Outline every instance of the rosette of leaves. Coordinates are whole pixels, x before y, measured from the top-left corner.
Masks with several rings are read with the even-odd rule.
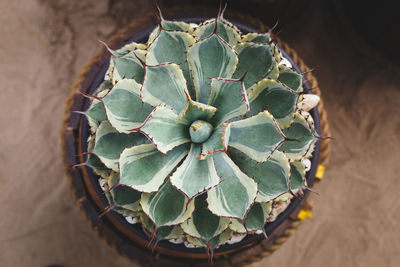
[[[225,243],[235,233],[248,233],[263,228],[268,219],[273,201],[298,194],[305,186],[305,171],[301,160],[310,157],[317,136],[308,113],[301,110],[303,92],[301,75],[281,64],[281,55],[267,32],[243,34],[233,25],[224,19],[221,12],[217,18],[208,20],[199,25],[161,19],[159,24],[150,35],[147,44],[131,43],[116,51],[109,49],[111,53],[110,67],[106,79],[91,97],[93,101],[86,113],[92,132],[87,163],[99,175],[106,179],[106,190],[110,207],[121,214],[138,217],[144,228],[149,234],[158,239],[172,239],[184,235],[189,243],[211,249]]]

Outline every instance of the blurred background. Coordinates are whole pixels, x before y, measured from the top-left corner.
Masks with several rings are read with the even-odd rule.
[[[383,0],[378,2],[335,0],[229,0],[226,14],[235,11],[256,17],[271,27],[278,21],[275,33],[297,51],[309,67],[314,68],[325,102],[333,137],[331,159],[323,180],[315,189],[320,195],[312,194],[313,218],[304,222],[296,233],[276,253],[251,266],[398,266],[400,245],[399,161],[400,157],[400,23],[393,1]],[[121,27],[147,13],[155,13],[154,1],[140,0],[34,0],[10,1],[0,0],[0,72],[2,79],[0,87],[0,189],[0,266],[38,266],[42,267],[97,266],[136,266],[99,240],[85,222],[72,196],[64,170],[60,142],[60,133],[66,98],[72,83],[81,69],[102,46],[97,40],[106,40]],[[162,9],[190,6],[208,6],[217,12],[219,0],[200,1],[158,0]]]

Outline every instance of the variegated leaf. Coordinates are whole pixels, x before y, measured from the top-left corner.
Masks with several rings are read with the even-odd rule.
[[[112,171],[111,169],[107,168],[104,164],[99,158],[99,157],[92,153],[89,153],[87,156],[86,165],[92,168],[92,169],[96,174],[100,176],[105,177],[109,176]],[[95,143],[95,136],[92,136],[91,139],[88,144],[88,151],[93,151],[93,150]]]
[[[283,132],[287,138],[292,140],[286,140],[279,148],[279,150],[285,152],[285,154],[289,159],[294,160],[300,159],[306,155],[308,155],[316,139],[314,134],[314,130],[306,120],[303,116],[297,113],[294,120],[289,128],[283,129]]]
[[[181,113],[179,116],[179,121],[180,121],[185,124],[189,125],[193,122],[197,120],[202,120],[207,121],[214,116],[214,115],[218,109],[212,106],[191,100],[189,96],[187,98],[187,104],[185,108]]]
[[[221,178],[221,183],[208,191],[208,196],[207,200],[210,211],[216,215],[221,216],[238,218],[243,219],[251,205],[253,204],[257,193],[257,184],[239,169],[232,160],[228,157],[226,153],[222,152],[214,155],[214,162],[216,167],[217,173]]]
[[[179,64],[179,66],[183,72],[191,97],[195,97],[195,92],[193,88],[193,81],[189,67],[187,61],[186,63],[187,58],[186,54],[189,46],[193,45],[195,39],[189,34],[184,32],[180,32],[174,31],[173,32],[162,30],[155,40],[151,44],[148,49],[148,52],[146,58],[146,64],[155,65],[168,62],[173,63]]]
[[[104,106],[102,102],[98,99],[97,98],[101,98],[105,96],[110,90],[111,86],[112,88],[112,83],[109,81],[104,81],[96,90],[94,94],[97,97],[92,99],[92,101],[89,107],[85,113],[89,125],[92,133],[94,133],[101,122],[107,120],[107,118]]]
[[[170,64],[152,66],[146,66],[146,70],[145,79],[141,91],[142,100],[147,103],[154,106],[161,104],[166,104],[174,109],[179,113],[183,111],[186,106],[186,96],[188,93],[186,86],[186,82],[184,77],[182,71],[177,64],[172,63]]]
[[[235,46],[240,39],[240,33],[238,29],[234,25],[227,21],[221,18],[217,18],[215,19],[211,19],[206,21],[196,28],[193,34],[194,34],[196,40],[200,40],[205,38],[209,36],[214,33],[218,35],[227,43],[232,47]]]
[[[126,185],[142,192],[153,192],[158,190],[158,189],[163,183],[165,179],[177,165],[188,153],[188,147],[184,145],[176,148],[165,155],[159,152],[153,144],[145,144],[126,149],[124,150],[119,159],[120,173],[120,184]]]
[[[172,109],[163,105],[159,105],[161,106],[156,107],[146,120],[142,126],[138,130],[146,135],[152,142],[161,153],[166,153],[175,147],[181,145],[185,143],[190,142],[190,139],[186,125],[179,121],[179,117],[177,113]]]
[[[271,37],[269,33],[249,33],[241,37],[242,42],[250,42],[257,43],[268,44],[270,41],[271,43]]]
[[[302,75],[296,72],[289,68],[282,65],[281,67],[280,65],[279,77],[279,81],[284,84],[291,89],[295,91],[300,92],[302,91]]]
[[[158,239],[158,240],[167,239],[171,239],[180,237],[184,232],[180,226],[165,226],[157,227],[156,229],[156,226],[149,217],[143,211],[140,215],[140,220],[144,228],[148,233],[149,235],[153,235],[155,230],[156,232],[154,236],[154,237]]]
[[[181,31],[186,32],[191,34],[193,32],[193,28],[187,23],[180,21],[171,21],[162,19],[161,21],[161,25],[164,30],[173,31]]]
[[[250,105],[247,97],[246,90],[244,86],[243,80],[215,78],[211,79],[211,92],[208,104],[219,108],[215,115],[212,119],[212,123],[216,126],[222,123],[227,121],[232,118],[242,115],[246,114],[249,110]]]
[[[256,115],[249,118],[237,121],[231,123],[230,132],[230,136],[228,145],[241,151],[251,158],[259,162],[263,162],[267,160],[273,152],[281,145],[285,138],[275,121],[272,115],[267,111],[263,111]]]
[[[219,77],[231,77],[235,70],[238,59],[233,49],[218,36],[214,34],[209,37],[195,43],[188,51],[188,58],[189,66],[193,74],[194,85],[196,92],[196,100],[203,103],[207,103],[210,95],[210,78]]]
[[[288,88],[276,81],[269,79],[264,79],[259,81],[255,86],[247,90],[248,95],[250,103],[250,114],[254,115],[266,109],[272,114],[281,128],[288,127],[293,120],[295,111],[296,111],[299,94]]]
[[[252,86],[261,79],[264,78],[270,77],[270,74],[274,72],[275,68],[277,69],[277,65],[273,56],[270,45],[266,44],[248,43],[241,43],[233,47],[238,54],[239,62],[236,69],[235,73],[233,74],[233,78],[240,78],[246,73],[244,80],[244,84],[246,88],[250,88]]]
[[[121,80],[126,78],[129,79],[134,79],[138,83],[142,83],[144,78],[144,74],[145,74],[143,65],[140,60],[145,61],[145,55],[146,51],[137,49],[137,50],[131,52],[127,54],[119,56],[115,56],[111,59],[113,70],[110,74],[113,84],[114,84]]]
[[[222,124],[217,128],[216,128],[212,134],[202,145],[202,150],[199,159],[202,160],[217,152],[222,151],[226,151],[227,149],[228,144],[230,136],[230,125],[229,123],[227,124]]]
[[[232,237],[233,233],[229,228],[227,228],[220,234],[216,236],[210,240],[209,241],[199,238],[188,235],[186,237],[188,242],[197,246],[204,247],[210,250],[212,250],[219,247],[219,246],[224,244]]]
[[[189,234],[191,236],[203,239],[204,240],[209,241],[215,237],[223,232],[228,226],[230,222],[230,218],[219,217],[210,212],[207,208],[207,204],[206,200],[207,194],[199,195],[195,200],[195,209],[192,214],[191,218],[190,218],[181,225],[185,233]]]
[[[229,228],[236,232],[241,233],[246,233],[249,231],[253,231],[263,229],[270,212],[272,208],[272,202],[265,203],[255,203],[250,209],[245,218],[245,226],[242,221],[237,219],[231,219],[231,223],[229,226]]]
[[[134,79],[124,79],[119,81],[107,95],[102,99],[108,119],[113,127],[120,132],[129,133],[131,129],[137,128],[141,126],[153,109],[149,104],[143,103],[139,96],[140,92],[140,86]]]
[[[185,195],[180,192],[173,186],[167,181],[160,189],[158,192],[147,194],[143,194],[140,202],[144,212],[147,214],[157,227],[166,226],[176,225],[182,223],[188,219],[192,213],[194,209],[194,202],[189,200]]]
[[[185,194],[185,195],[191,199],[195,196],[201,192],[205,191],[219,183],[219,178],[216,172],[213,159],[210,157],[205,160],[198,160],[201,150],[201,145],[192,143],[190,149],[189,154],[183,162],[181,166],[179,166],[170,179],[172,184]]]
[[[92,153],[95,153],[105,165],[107,167],[117,172],[118,172],[118,160],[120,155],[125,148],[128,148],[134,145],[143,143],[146,141],[146,137],[140,133],[126,134],[122,133],[118,133],[116,129],[112,127],[108,121],[103,121],[99,126],[96,132],[95,146]]]
[[[290,163],[290,188],[292,191],[296,191],[302,188],[305,184],[305,170],[304,165],[300,162],[302,161],[294,161]]]
[[[240,152],[230,150],[231,157],[234,163],[248,176],[253,178],[258,185],[258,191],[256,201],[259,202],[267,202],[289,191],[289,183],[290,169],[289,162],[284,153],[276,150],[266,162],[261,163],[252,160],[243,154],[238,153]]]

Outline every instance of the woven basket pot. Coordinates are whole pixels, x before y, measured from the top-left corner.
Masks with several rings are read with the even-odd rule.
[[[62,132],[62,147],[66,172],[74,195],[81,210],[88,223],[101,239],[114,248],[121,254],[143,265],[174,266],[200,266],[209,264],[206,250],[202,248],[187,248],[182,244],[173,244],[167,241],[160,241],[154,251],[148,245],[150,239],[142,230],[139,224],[129,224],[122,215],[112,211],[101,218],[98,217],[105,209],[108,204],[104,194],[98,182],[98,178],[88,166],[73,167],[85,162],[85,152],[87,152],[87,139],[90,133],[88,123],[85,117],[71,111],[84,111],[88,108],[90,101],[77,92],[91,94],[98,86],[102,82],[109,63],[110,54],[103,48],[82,71],[72,87],[70,95],[66,101],[66,109]],[[213,262],[215,266],[241,266],[261,259],[269,255],[281,245],[294,231],[301,222],[296,217],[303,206],[308,195],[307,191],[301,199],[292,199],[291,203],[285,211],[279,215],[276,221],[266,224],[265,229],[269,239],[265,239],[263,235],[249,235],[240,242],[232,245],[223,245],[214,251]],[[130,42],[146,42],[149,34],[156,25],[156,21],[152,14],[135,20],[117,33],[107,43],[113,49],[117,49]],[[305,74],[306,80],[303,85],[306,90],[312,88],[314,93],[320,96],[320,91],[316,80],[304,63],[290,47],[275,37],[275,40],[284,56],[289,60],[297,71]],[[196,9],[194,14],[189,11],[171,10],[163,12],[165,18],[197,23],[213,17],[215,12]],[[243,32],[265,32],[268,28],[256,19],[239,14],[231,13],[225,16]],[[329,149],[329,140],[323,142],[318,141],[312,159],[312,167],[306,177],[308,185],[312,187],[317,166],[327,164]],[[317,132],[323,136],[329,136],[329,128],[327,123],[326,114],[322,102],[310,112],[314,120]]]

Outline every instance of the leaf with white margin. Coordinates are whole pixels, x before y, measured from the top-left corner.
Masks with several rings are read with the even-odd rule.
[[[140,221],[147,232],[151,235],[153,235],[155,230],[156,231],[155,236],[158,240],[167,239],[171,239],[180,237],[184,233],[181,227],[179,226],[164,226],[158,227],[156,230],[156,226],[149,217],[143,212],[141,212],[140,217]]]
[[[108,119],[113,127],[117,129],[119,132],[130,133],[130,130],[141,126],[153,109],[153,107],[143,102],[140,98],[140,87],[142,86],[132,79],[123,79],[118,82],[106,96],[102,99]]]
[[[223,151],[227,151],[227,148],[230,136],[230,123],[226,123],[228,124],[222,124],[217,128],[216,128],[212,134],[202,145],[202,150],[200,155],[198,159],[203,160],[207,158],[217,152]]]
[[[143,134],[138,133],[126,134],[122,133],[118,133],[116,129],[112,127],[108,121],[103,121],[99,126],[96,132],[95,145],[93,152],[103,162],[105,166],[117,172],[118,172],[118,160],[120,155],[125,148],[129,148],[135,145],[144,143],[147,139]]]
[[[218,110],[213,118],[212,117],[211,123],[216,126],[217,126],[221,123],[225,122],[232,118],[242,115],[246,114],[249,110],[250,105],[247,97],[246,90],[244,86],[243,80],[215,78],[214,78],[211,81],[211,90],[210,97],[208,103],[209,105],[214,106],[218,108]]]
[[[216,248],[224,244],[232,237],[233,233],[229,228],[227,228],[220,234],[216,236],[209,241],[195,237],[188,235],[186,235],[187,241],[192,244],[197,246],[206,247],[206,248],[211,250]]]
[[[240,39],[240,32],[234,25],[227,21],[221,18],[217,18],[215,19],[211,19],[204,22],[198,27],[194,30],[193,34],[198,41],[207,37],[215,32],[216,24],[217,23],[216,35],[218,35],[227,43],[232,47],[236,45]]]
[[[249,89],[247,91],[250,103],[250,114],[254,115],[266,109],[271,113],[277,122],[280,128],[284,128],[288,127],[293,120],[297,107],[297,103],[299,98],[299,94],[292,90],[286,87],[279,82],[269,79],[263,79],[256,84],[256,85]]]
[[[195,90],[196,92],[196,100],[203,103],[207,103],[210,95],[210,78],[221,77],[231,77],[237,65],[238,59],[233,49],[218,36],[214,34],[207,38],[199,41],[189,48],[188,55],[188,60],[189,66],[192,72]]]
[[[314,134],[314,130],[306,120],[303,116],[296,112],[295,118],[291,125],[287,128],[282,130],[286,137],[294,141],[286,140],[279,148],[279,150],[285,152],[286,156],[287,157],[292,160],[297,160],[302,158],[308,154],[312,146],[316,139]]]
[[[194,209],[194,202],[189,200],[187,197],[167,181],[160,189],[158,192],[147,194],[143,194],[140,202],[144,212],[147,214],[157,227],[166,226],[176,225],[182,223],[188,219],[191,215]]]
[[[101,160],[95,154],[91,153],[90,152],[87,156],[86,165],[87,166],[91,167],[94,172],[98,175],[104,177],[108,177],[112,171],[111,169],[107,168]],[[92,135],[90,140],[89,141],[87,151],[92,152],[95,144],[95,135]]]
[[[119,159],[120,173],[120,179],[119,183],[125,185],[129,186],[141,192],[153,192],[158,190],[163,183],[165,179],[178,164],[188,153],[188,147],[184,145],[176,148],[165,155],[159,152],[153,144],[145,144],[126,149],[124,150]]]
[[[186,86],[186,81],[181,70],[178,65],[174,63],[151,66],[146,66],[146,72],[145,77],[141,91],[141,97],[143,101],[151,105],[156,106],[161,104],[165,104],[174,109],[179,113],[183,111],[186,106],[186,96],[188,93]]]
[[[180,121],[185,124],[189,125],[193,122],[197,120],[202,120],[207,121],[214,116],[214,115],[218,109],[212,106],[191,100],[191,99],[188,95],[187,98],[187,104],[184,110],[180,113],[179,117],[179,121]]]
[[[302,188],[305,184],[305,170],[304,165],[300,162],[302,161],[294,161],[290,163],[290,188],[292,191],[296,191]]]
[[[190,142],[190,137],[186,125],[179,121],[179,117],[177,113],[172,109],[163,105],[159,105],[161,106],[156,107],[143,124],[138,130],[146,135],[161,153],[166,153],[175,147],[186,143]]]
[[[208,241],[212,239],[216,236],[222,233],[228,226],[230,222],[229,218],[220,217],[213,214],[207,208],[207,204],[206,199],[207,195],[206,193],[199,196],[195,198],[195,209],[192,214],[191,218],[190,218],[181,225],[185,233],[189,234],[191,236],[203,239]]]
[[[146,52],[147,51],[138,49],[129,53],[121,56],[115,56],[111,58],[112,65],[113,67],[110,76],[112,79],[113,84],[123,79],[134,79],[138,83],[142,83],[144,78],[145,73],[144,68],[140,60],[144,61]]]
[[[246,88],[249,88],[259,81],[260,79],[270,77],[270,74],[273,73],[275,68],[277,69],[277,65],[273,56],[270,45],[266,44],[250,43],[241,43],[233,47],[238,54],[239,61],[235,73],[233,74],[233,78],[240,78],[246,73],[244,80],[244,84]]]
[[[234,150],[230,150],[231,157],[234,163],[248,176],[253,178],[258,185],[258,190],[256,202],[267,202],[289,191],[289,186],[290,168],[288,159],[283,152],[275,151],[266,162],[260,163],[249,158],[246,155]]]
[[[159,34],[154,40],[149,47],[148,52],[146,56],[146,64],[151,65],[155,65],[165,63],[174,63],[179,64],[180,69],[182,70],[189,90],[192,97],[195,97],[195,92],[193,88],[193,81],[189,67],[187,61],[187,51],[189,46],[193,45],[195,40],[190,34],[183,32],[172,31],[168,31],[162,30]]]
[[[195,41],[193,37],[189,34],[184,32],[171,32],[162,30],[158,36],[154,40],[148,48],[148,52],[146,56],[146,64],[151,65],[155,65],[168,62],[173,63],[180,64],[187,60],[186,54],[188,47],[192,45]]]
[[[223,152],[213,155],[214,161],[216,167],[217,173],[221,178],[221,183],[217,186],[209,190],[207,200],[209,210],[216,215],[221,216],[243,219],[256,198],[257,190],[257,184],[239,169],[226,153]]]
[[[284,84],[291,89],[297,92],[301,92],[303,90],[302,85],[302,80],[303,76],[300,74],[285,66],[282,65],[278,68],[280,68],[279,75],[279,81]]]
[[[214,186],[218,184],[220,180],[216,172],[213,159],[209,157],[205,160],[198,160],[201,150],[201,145],[192,143],[189,151],[188,155],[183,162],[177,169],[170,178],[171,183],[177,188],[181,191],[190,199],[197,195],[201,192],[205,191]]]
[[[267,44],[271,41],[271,37],[269,33],[249,33],[243,36],[242,37],[241,41],[244,42],[262,43]]]
[[[256,203],[251,207],[249,211],[246,215],[245,222],[246,228],[242,221],[237,219],[231,219],[231,223],[228,227],[232,230],[239,233],[246,233],[249,231],[253,231],[263,229],[264,226],[269,216],[269,214],[272,208],[272,202],[265,203]]]
[[[274,120],[273,116],[267,111],[263,111],[249,118],[237,121],[231,123],[231,131],[228,145],[241,151],[251,158],[259,162],[265,162],[270,156],[282,143],[285,139],[285,137]]]
[[[188,23],[177,21],[171,21],[165,20],[161,17],[161,25],[163,30],[172,31],[179,31],[186,32],[192,34],[193,30],[193,29]],[[147,43],[150,45],[159,34],[160,32],[160,27],[158,26],[150,33],[149,38]]]

